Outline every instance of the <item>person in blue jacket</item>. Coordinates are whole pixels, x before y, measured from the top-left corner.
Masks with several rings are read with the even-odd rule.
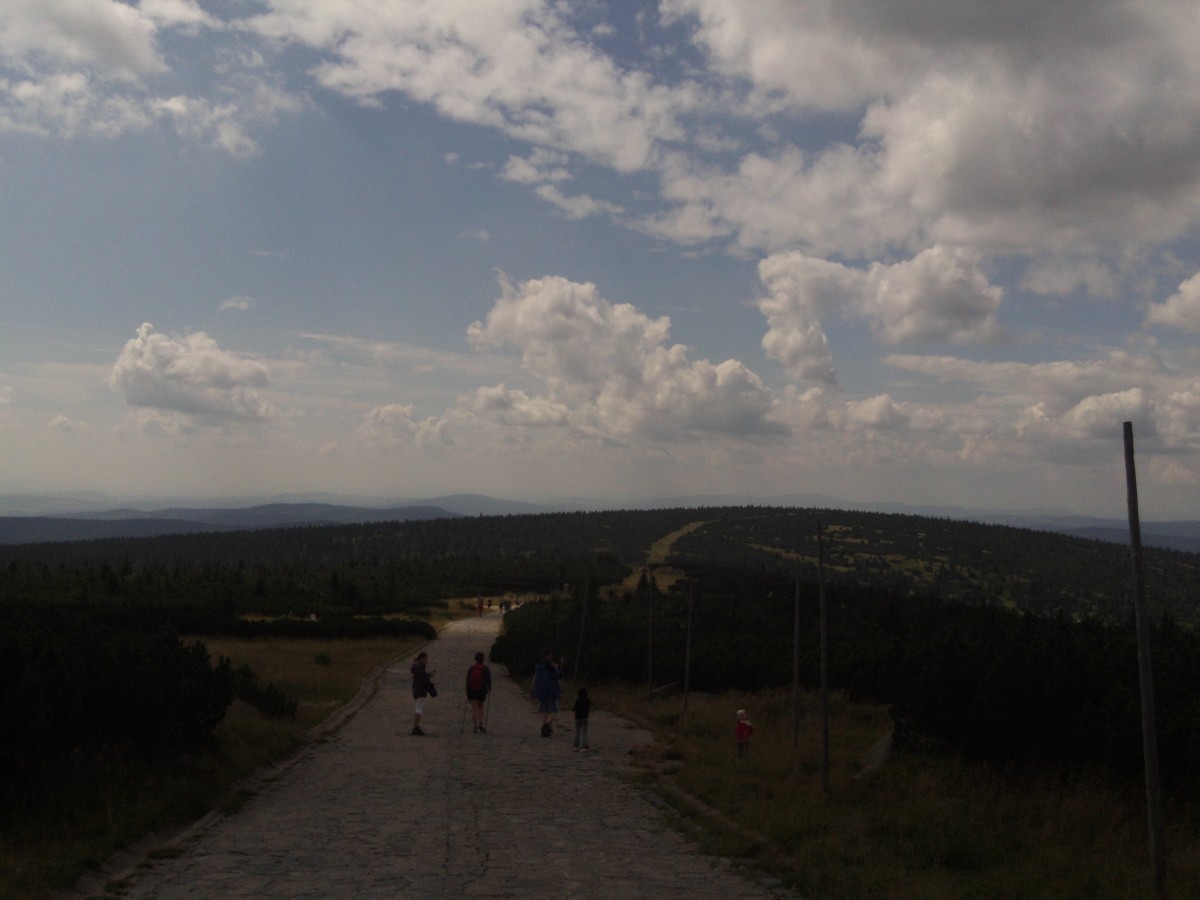
[[[551,737],[554,718],[559,710],[558,702],[562,692],[561,683],[565,661],[560,659],[558,663],[553,662],[553,651],[548,650],[535,667],[533,687],[533,695],[538,704],[538,711],[542,718],[541,736]]]

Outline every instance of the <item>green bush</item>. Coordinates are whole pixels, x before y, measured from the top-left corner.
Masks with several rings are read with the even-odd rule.
[[[170,629],[151,623],[136,612],[134,627],[116,627],[112,615],[93,616],[83,608],[21,606],[0,603],[0,782],[34,787],[65,764],[76,764],[95,757],[128,754],[147,760],[161,759],[201,745],[221,720],[232,698],[231,674],[226,660],[213,667],[203,643],[184,644]]]
[[[246,663],[234,671],[233,682],[235,696],[249,704],[268,718],[295,718],[298,702],[272,683],[263,684],[258,676]]]

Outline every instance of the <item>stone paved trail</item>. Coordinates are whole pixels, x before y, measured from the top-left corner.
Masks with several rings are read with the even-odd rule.
[[[427,649],[440,691],[423,716],[426,738],[410,736],[412,708],[407,658],[388,669],[377,691],[330,740],[312,746],[232,817],[210,816],[161,853],[128,871],[120,895],[125,898],[310,897],[400,898],[453,897],[754,898],[785,896],[780,890],[740,875],[728,862],[703,855],[663,822],[662,811],[648,796],[620,778],[631,745],[650,738],[622,720],[596,710],[590,725],[592,753],[573,753],[570,712],[559,717],[563,727],[550,738],[539,737],[540,721],[524,691],[495,665],[487,734],[473,734],[468,716],[463,731],[465,674],[475,650],[487,651],[500,625],[497,612],[451,624]]]

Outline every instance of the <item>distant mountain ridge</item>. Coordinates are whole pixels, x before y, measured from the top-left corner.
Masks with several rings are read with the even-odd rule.
[[[145,519],[192,522],[237,528],[254,528],[317,524],[348,524],[381,521],[440,518],[458,515],[439,506],[427,505],[384,508],[346,506],[321,503],[274,503],[247,507],[221,508],[171,508],[147,512],[134,509],[113,509],[78,517],[87,520],[129,520]]]
[[[49,495],[0,495],[0,544],[13,544],[300,526],[422,520],[460,516],[516,515],[555,512],[743,506],[760,506],[850,510],[927,516],[1040,530],[1117,543],[1129,542],[1128,524],[1122,520],[1046,511],[1013,512],[981,511],[957,507],[921,507],[890,503],[873,504],[849,502],[818,494],[795,494],[766,498],[736,495],[705,495],[627,500],[601,500],[593,498],[565,498],[539,504],[501,499],[478,494],[456,494],[417,500],[394,500],[380,506],[360,497],[357,503],[339,503],[336,495],[311,494],[285,498],[261,498],[270,502],[247,504],[231,499],[210,505],[169,505],[151,509],[104,505],[105,494]],[[1142,541],[1148,546],[1200,553],[1200,521],[1142,522]]]
[[[435,506],[414,506],[391,508],[369,508],[310,503],[286,504],[281,503],[242,508],[177,508],[147,511],[126,508],[105,510],[79,516],[0,516],[0,544],[11,544],[87,540],[111,537],[143,537],[204,532],[394,521],[407,521],[454,517],[460,515]]]

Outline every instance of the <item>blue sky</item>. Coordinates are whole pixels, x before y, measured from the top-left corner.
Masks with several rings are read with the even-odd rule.
[[[472,491],[515,499],[817,492],[856,501],[1124,513],[1123,421],[1134,422],[1144,518],[1194,518],[1200,505],[1200,246],[1200,5],[1172,0],[998,4],[985,0],[667,0],[633,3],[450,0],[371,3],[325,0],[7,0],[0,20],[0,492],[100,490],[123,496],[228,497],[317,491],[400,499]]]

